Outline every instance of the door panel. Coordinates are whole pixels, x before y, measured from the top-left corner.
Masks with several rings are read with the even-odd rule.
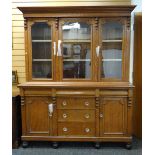
[[[60,68],[61,74],[61,79],[64,80],[91,80],[93,75],[93,61],[92,63],[93,56],[92,51],[93,39],[92,41],[93,36],[92,31],[93,33],[93,23],[91,19],[82,19],[78,18],[70,19],[65,19],[65,18],[60,20],[59,38],[62,42],[61,49],[62,50],[60,55],[62,55],[61,63],[61,70]]]
[[[125,20],[121,19],[101,19],[100,22],[100,36],[99,34],[101,49],[100,55],[100,59],[99,68],[100,68],[99,79],[101,81],[117,81],[124,80],[124,70],[125,66],[124,61],[124,55],[125,35]]]
[[[50,135],[50,121],[48,109],[48,105],[50,102],[51,101],[50,98],[46,97],[26,97],[26,111],[27,127],[27,132],[28,134],[41,135]]]
[[[103,136],[112,136],[112,135],[116,136],[116,135],[120,136],[125,134],[126,132],[127,123],[126,125],[127,119],[127,99],[123,98],[102,98],[101,100],[101,104],[100,115],[102,115],[104,116],[100,118],[100,135]]]
[[[45,20],[35,19],[36,20],[29,21],[28,24],[29,34],[28,32],[29,50],[29,74],[29,79],[32,80],[54,80],[55,78],[54,74],[55,64],[54,50],[55,34],[54,32],[55,30],[54,22],[52,20],[46,19]]]

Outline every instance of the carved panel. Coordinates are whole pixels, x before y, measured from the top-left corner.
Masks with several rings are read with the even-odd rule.
[[[113,135],[122,135],[126,133],[126,129],[127,115],[126,110],[127,112],[127,104],[126,99],[122,98],[103,98],[101,101],[102,107],[101,105],[102,116],[103,114],[103,119],[100,120],[101,126],[100,131],[102,136],[106,136],[110,134]]]
[[[27,105],[26,106],[26,114],[27,124],[27,128],[28,134],[43,135],[49,135],[49,122],[48,109],[48,105],[51,101],[49,97],[26,97],[26,101],[25,101]]]

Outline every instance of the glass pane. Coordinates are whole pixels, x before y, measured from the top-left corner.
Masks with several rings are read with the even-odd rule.
[[[122,63],[118,61],[102,61],[103,70],[102,74],[102,78],[114,78],[121,79],[122,74],[121,70],[122,72]]]
[[[103,46],[102,55],[104,59],[115,59],[113,60],[117,59],[120,59],[121,61],[122,57],[122,43],[117,43],[113,42],[115,43],[103,43]]]
[[[108,22],[102,25],[102,50],[101,73],[101,78],[112,78],[121,79],[122,77],[122,43],[123,27],[121,23],[115,22]]]
[[[89,78],[90,76],[90,68],[91,64],[90,61],[64,61],[63,64],[64,68],[63,66],[63,77],[66,78]]]
[[[51,71],[51,61],[33,61],[32,65],[33,67],[32,77],[35,78],[51,78],[52,77],[51,74],[52,76]]]
[[[91,26],[85,23],[73,22],[67,22],[63,25],[62,29],[63,27],[63,40],[72,40],[70,39],[75,40],[90,40],[91,36]]]
[[[51,28],[48,24],[43,22],[38,22],[40,23],[35,23],[32,27],[32,62],[32,77],[35,78],[51,78],[52,74],[51,75],[52,69],[52,53],[51,48],[52,50],[51,37]]]
[[[102,25],[103,32],[102,30],[102,36],[104,37],[101,37],[105,40],[121,40],[122,38],[123,31],[123,27],[121,23],[115,22],[108,22]]]
[[[83,43],[76,43],[78,44],[70,43],[63,43],[63,56],[64,60],[69,59],[89,59],[90,61],[90,50],[91,46],[90,48],[90,43],[87,44]]]
[[[51,29],[49,25],[47,23],[43,22],[37,22],[39,23],[35,23],[32,27],[32,32],[31,30],[32,36],[32,40],[51,40]]]
[[[52,56],[51,51],[51,43],[39,42],[40,43],[36,42],[33,42],[32,45],[32,51],[33,51],[32,55],[33,59],[51,59]]]
[[[67,22],[63,25],[62,30],[63,28],[63,45],[62,43],[63,49],[63,78],[88,78],[86,79],[90,78],[91,74],[91,26],[85,23],[77,22]]]

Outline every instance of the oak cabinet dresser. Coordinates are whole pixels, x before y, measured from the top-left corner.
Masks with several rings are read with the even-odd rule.
[[[52,141],[55,148],[59,141],[88,141],[95,142],[97,148],[101,142],[125,142],[127,148],[131,148],[132,136],[132,109],[133,105],[132,92],[133,86],[129,82],[129,69],[130,47],[130,15],[135,6],[131,5],[129,6],[100,6],[44,7],[18,7],[23,13],[25,21],[25,48],[26,78],[27,82],[19,85],[21,98],[22,128],[22,135],[23,147],[27,146],[29,141]]]

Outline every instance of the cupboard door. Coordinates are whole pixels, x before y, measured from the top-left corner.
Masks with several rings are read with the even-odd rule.
[[[119,81],[124,80],[124,72],[128,72],[128,68],[127,67],[125,71],[125,60],[124,62],[125,53],[124,55],[125,49],[124,47],[125,43],[125,20],[117,19],[102,19],[100,22],[100,42],[101,46],[100,59],[100,80],[103,81],[107,80],[112,81]]]
[[[93,75],[92,74],[93,65],[92,60],[93,59],[92,48],[93,43],[92,36],[93,23],[91,19],[83,19],[74,18],[70,19],[64,19],[60,20],[59,40],[57,44],[62,43],[61,47],[62,51],[59,51],[59,44],[58,47],[58,56],[62,55],[61,64],[61,70],[60,68],[61,74],[61,80],[91,80]]]
[[[49,115],[48,107],[50,103],[50,98],[46,97],[26,97],[26,112],[27,134],[32,135],[42,135],[47,136],[51,134],[52,132],[52,128],[51,128],[52,123],[50,118]]]
[[[126,134],[127,124],[127,99],[125,98],[103,98],[101,99],[100,116],[100,136],[122,136]]]
[[[56,47],[54,39],[54,26],[53,22],[45,19],[46,20],[37,20],[37,19],[33,21],[29,21],[29,26],[28,24],[29,32],[29,61],[29,79],[32,80],[53,80],[54,78],[54,65],[55,63],[54,52],[56,52]]]

